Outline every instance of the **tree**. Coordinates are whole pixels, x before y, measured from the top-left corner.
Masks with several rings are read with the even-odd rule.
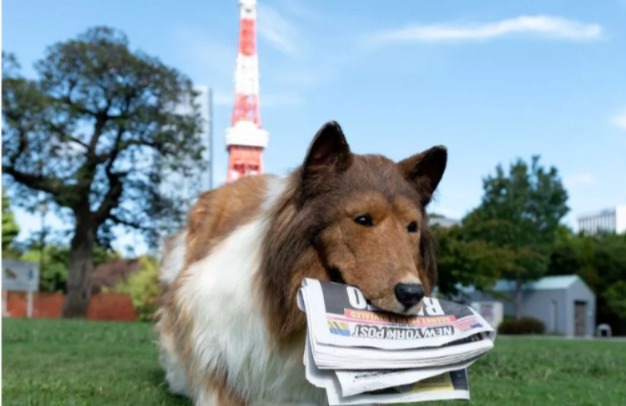
[[[156,258],[149,256],[143,256],[139,258],[139,269],[131,274],[127,280],[119,282],[115,287],[106,290],[110,291],[130,294],[139,320],[144,321],[150,321],[154,320],[154,315],[157,309],[157,302],[160,290],[160,284],[158,276],[158,262]]]
[[[621,319],[622,323],[626,320],[626,281],[618,281],[612,284],[603,295],[607,305],[608,309]]]
[[[20,259],[28,262],[41,263],[43,266],[40,272],[40,284],[39,289],[43,292],[58,292],[67,293],[68,265],[70,250],[68,246],[55,244],[47,245],[43,248],[43,261],[41,260],[42,248],[38,242],[33,243],[21,254]],[[94,268],[96,268],[101,264],[119,258],[119,254],[104,249],[96,245],[93,252],[93,258]]]
[[[19,234],[19,227],[15,221],[13,214],[10,210],[10,201],[5,195],[4,188],[2,191],[2,247],[3,257],[6,258],[8,253],[9,255],[14,238]]]
[[[164,194],[159,186],[163,171],[176,171],[184,177],[202,161],[199,134],[201,119],[193,99],[195,95],[190,80],[174,69],[139,51],[131,51],[125,35],[110,28],[98,27],[90,29],[76,38],[50,46],[44,57],[35,64],[38,80],[30,80],[19,76],[19,66],[13,56],[3,54],[3,173],[14,194],[21,196],[20,204],[31,207],[39,203],[38,193],[42,193],[57,211],[70,214],[73,226],[68,263],[67,297],[63,309],[63,317],[84,317],[90,300],[90,283],[93,270],[93,253],[96,242],[106,247],[112,238],[112,229],[116,226],[140,230],[153,245],[156,240],[156,220],[179,218],[180,214],[176,202]]]
[[[482,291],[486,290],[495,283],[500,274],[500,270],[504,267],[503,262],[505,258],[496,250],[484,241],[476,240],[470,240],[461,225],[457,225],[447,228],[436,226],[430,227],[437,241],[438,285],[440,293],[448,297],[456,296],[459,292],[458,285],[471,286]]]
[[[574,234],[570,232],[561,235],[550,257],[550,263],[548,273],[552,275],[563,275],[578,274],[596,294],[596,323],[608,323],[616,334],[626,334],[626,269],[626,235],[619,235],[608,233],[594,235]]]
[[[521,302],[523,283],[539,278],[546,273],[550,254],[554,245],[561,220],[569,210],[566,204],[567,194],[558,175],[557,169],[553,167],[547,170],[540,166],[538,156],[533,156],[530,165],[520,159],[511,164],[507,175],[501,165],[497,166],[495,175],[489,176],[483,180],[484,193],[481,204],[464,219],[463,226],[471,239],[486,242],[501,258],[501,277],[515,281],[516,318],[521,319]]]

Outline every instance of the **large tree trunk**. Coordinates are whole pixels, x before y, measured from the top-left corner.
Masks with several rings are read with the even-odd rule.
[[[521,278],[517,277],[515,283],[515,298],[516,316],[516,320],[520,320],[522,316],[522,282]]]
[[[62,312],[63,318],[82,318],[86,317],[91,297],[91,282],[93,270],[93,253],[95,238],[95,225],[91,214],[88,210],[76,213],[76,226],[74,235],[71,242],[71,246],[69,256],[67,288],[67,293]]]

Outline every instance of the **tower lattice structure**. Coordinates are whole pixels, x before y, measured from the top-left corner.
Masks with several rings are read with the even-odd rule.
[[[268,143],[269,133],[261,128],[259,108],[259,79],[258,58],[256,44],[256,0],[240,0],[240,22],[239,45],[236,65],[235,80],[235,100],[231,123],[231,127],[226,130],[226,146],[229,156],[227,182],[232,182],[243,176],[259,174],[263,171],[262,154]]]

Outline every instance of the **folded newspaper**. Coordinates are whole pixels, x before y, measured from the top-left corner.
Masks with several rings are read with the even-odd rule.
[[[298,306],[306,313],[308,327],[304,359],[307,379],[316,387],[326,388],[329,405],[383,404],[452,399],[469,399],[467,367],[492,348],[495,335],[493,328],[472,308],[452,302],[426,297],[417,316],[407,316],[386,312],[368,304],[362,293],[356,287],[306,278],[303,282],[298,295]]]

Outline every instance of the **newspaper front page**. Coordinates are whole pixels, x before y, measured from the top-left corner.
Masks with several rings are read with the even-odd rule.
[[[298,295],[299,308],[307,313],[308,328],[304,359],[307,379],[316,386],[325,388],[330,405],[377,404],[449,399],[469,399],[469,388],[466,370],[474,362],[493,347],[495,332],[483,318],[469,307],[433,298],[424,298],[424,305],[417,316],[405,316],[386,312],[369,305],[359,290],[351,286],[309,279],[305,279]]]
[[[305,354],[306,379],[315,386],[326,389],[329,405],[348,405],[381,404],[426,401],[455,399],[468,400],[470,396],[466,369],[453,370],[445,372],[431,373],[432,371],[425,372],[424,375],[415,374],[415,371],[407,371],[406,376],[400,371],[358,371],[356,380],[344,385],[341,378],[332,371],[324,371],[315,368],[312,355],[308,350]],[[368,381],[371,386],[367,386]]]
[[[305,302],[307,308],[316,310],[307,313],[307,319],[315,328],[314,332],[316,343],[350,347],[359,346],[386,349],[399,349],[436,347],[483,332],[496,335],[490,325],[472,308],[452,302],[427,297],[423,299],[423,305],[417,317],[403,316],[382,311],[368,304],[362,293],[355,287],[306,278],[303,282],[303,286],[299,293],[299,302],[302,310]]]

